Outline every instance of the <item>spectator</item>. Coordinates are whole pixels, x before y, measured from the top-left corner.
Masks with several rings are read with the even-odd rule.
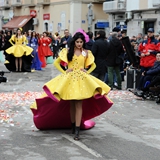
[[[114,85],[113,81],[114,73],[115,71],[117,79],[117,85],[118,83],[117,89],[121,90],[122,89],[121,78],[120,69],[120,65],[123,64],[123,61],[119,63],[118,61],[117,63],[117,58],[121,56],[122,58],[124,55],[124,50],[122,45],[119,39],[118,38],[118,34],[117,32],[113,32],[112,35],[112,39],[110,41],[110,46],[109,53],[107,55],[106,64],[107,62],[108,75],[108,79],[109,83],[108,84],[111,88],[112,90],[113,88],[113,83]]]
[[[148,31],[148,39],[143,41],[140,45],[139,48],[140,60],[141,72],[147,71],[147,70],[153,66],[156,59],[156,52],[157,46],[156,48],[158,41],[155,39],[154,34],[154,30],[153,28],[149,28]]]
[[[93,43],[94,43],[93,38],[93,32],[89,31],[90,32],[87,32],[88,37],[89,35],[89,42],[86,43],[86,48],[87,50],[91,50]]]
[[[143,95],[143,92],[141,91],[146,91],[149,90],[149,87],[153,87],[153,83],[154,85],[153,81],[150,85],[146,86],[145,87],[145,83],[148,81],[151,81],[154,77],[160,74],[160,53],[157,53],[156,58],[156,62],[155,62],[153,67],[152,67],[147,71],[142,72],[142,76],[141,77],[139,86],[140,90],[140,91],[138,91],[136,95],[141,96]],[[157,80],[156,82],[158,82]]]
[[[54,58],[57,58],[58,57],[59,47],[60,40],[60,36],[58,32],[56,32],[53,37],[54,37],[53,42],[52,40],[53,44],[52,42],[53,48]]]
[[[143,42],[142,33],[138,33],[136,42],[137,42],[138,45]]]
[[[92,73],[92,75],[98,78],[103,81],[104,81],[105,73],[107,72],[107,68],[106,63],[107,55],[109,52],[109,43],[104,39],[106,39],[106,35],[105,32],[100,30],[100,31],[97,32],[97,35],[95,39],[95,42],[94,42],[91,50],[95,58],[96,68]]]
[[[61,38],[61,41],[59,45],[60,47],[60,49],[67,48],[69,47],[69,45],[71,38],[70,34],[68,29],[65,29],[64,32],[64,37]]]

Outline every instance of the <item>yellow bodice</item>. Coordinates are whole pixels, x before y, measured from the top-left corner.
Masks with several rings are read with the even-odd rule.
[[[23,35],[19,36],[21,37],[16,37],[14,34],[11,38],[12,41],[15,42],[16,45],[20,45],[27,42],[27,38]]]
[[[86,55],[80,54],[82,55],[76,56],[78,55],[74,54],[72,61],[68,61],[67,56],[68,51],[67,49],[63,49],[59,54],[59,56],[61,60],[61,61],[65,62],[68,66],[68,68],[72,68],[74,70],[78,70],[83,68],[87,68],[92,64],[94,63],[94,57],[91,51],[89,50],[88,50]]]
[[[68,63],[68,67],[70,70],[70,68],[74,70],[77,70],[85,68],[85,63],[86,57],[85,57],[81,55],[77,56],[78,55],[74,55],[72,61]]]

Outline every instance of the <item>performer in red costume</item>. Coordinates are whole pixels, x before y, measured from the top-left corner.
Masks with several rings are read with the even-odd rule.
[[[38,52],[39,58],[42,63],[42,66],[40,67],[45,68],[46,66],[46,58],[50,56],[53,56],[53,54],[49,46],[49,45],[51,42],[52,41],[50,37],[49,39],[47,32],[43,32],[43,36],[41,38],[40,36],[39,43]]]

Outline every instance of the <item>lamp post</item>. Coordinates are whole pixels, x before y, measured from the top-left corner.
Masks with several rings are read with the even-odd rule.
[[[88,5],[88,12],[87,16],[88,22],[88,31],[91,31],[92,27],[93,13],[92,6],[94,5],[91,3],[89,4]]]

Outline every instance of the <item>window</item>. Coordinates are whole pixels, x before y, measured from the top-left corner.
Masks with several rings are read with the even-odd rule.
[[[45,27],[45,31],[49,32],[48,31],[48,23],[44,23]]]

